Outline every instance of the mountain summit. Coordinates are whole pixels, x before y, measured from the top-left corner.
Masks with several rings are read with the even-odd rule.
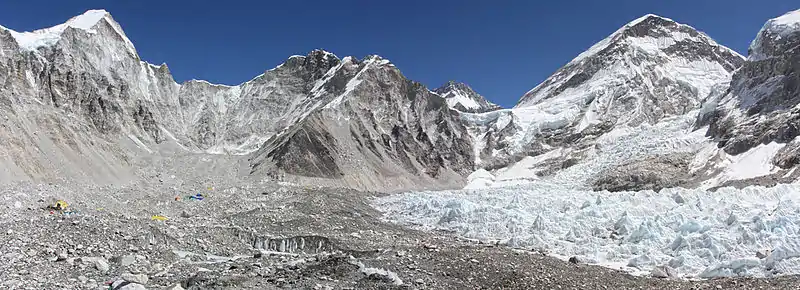
[[[51,47],[60,41],[65,33],[70,30],[78,30],[84,33],[94,34],[105,29],[97,27],[102,25],[106,25],[110,32],[107,36],[120,39],[125,43],[128,53],[136,55],[135,48],[123,31],[121,27],[111,16],[111,14],[104,10],[90,10],[81,15],[76,16],[61,24],[48,28],[41,29],[28,32],[19,32],[0,26],[0,29],[6,30],[10,32],[19,47],[25,50],[34,51],[44,47]]]
[[[691,122],[671,122],[695,113],[717,85],[729,81],[732,74],[744,61],[743,57],[691,27],[660,16],[648,14],[625,25],[572,60],[523,96],[514,108],[472,118],[476,146],[481,166],[488,169],[497,169],[497,180],[529,180],[533,178],[546,178],[559,172],[571,172],[570,183],[584,185],[603,171],[635,158],[643,158],[654,151],[626,149],[617,152],[605,151],[597,152],[597,147],[637,130],[642,126],[659,126],[670,127],[672,131],[687,130]],[[656,139],[651,136],[643,139],[654,144],[664,141],[665,154],[671,151],[666,133]],[[603,158],[600,153],[614,155]]]
[[[522,97],[516,107],[547,107],[549,111],[568,111],[569,123],[574,123],[577,131],[606,122],[631,125],[656,122],[666,116],[683,114],[697,107],[710,92],[713,85],[728,80],[732,72],[742,64],[744,58],[732,50],[718,44],[712,39],[691,27],[660,16],[648,14],[627,24],[581,54]]]
[[[449,80],[447,83],[434,90],[434,92],[445,98],[449,107],[462,112],[481,113],[496,110],[502,107],[488,101],[481,95],[477,93],[470,87],[466,84]]]

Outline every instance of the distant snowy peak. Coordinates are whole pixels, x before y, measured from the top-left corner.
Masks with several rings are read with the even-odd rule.
[[[467,85],[463,83],[452,81],[448,82],[433,91],[447,100],[446,101],[449,107],[458,111],[473,113],[481,113],[499,109],[502,107],[490,102]]]
[[[779,17],[767,21],[751,44],[749,51],[749,59],[754,61],[776,56],[780,55],[774,55],[769,52],[783,52],[787,51],[785,45],[796,43],[800,36],[800,10],[796,10],[787,13]]]
[[[111,16],[106,10],[89,10],[83,14],[72,18],[61,24],[48,28],[41,29],[28,32],[18,32],[11,29],[0,26],[0,29],[4,29],[9,31],[21,49],[31,51],[35,51],[42,47],[47,47],[52,46],[58,43],[64,33],[70,28],[83,30],[92,35],[97,34],[96,27],[102,23],[108,24],[113,31],[124,43],[129,53],[138,58],[135,48],[132,43],[127,37],[120,26]]]

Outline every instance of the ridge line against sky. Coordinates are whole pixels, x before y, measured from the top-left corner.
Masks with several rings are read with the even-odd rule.
[[[143,60],[156,64],[167,63],[177,82],[195,79],[228,85],[240,84],[280,64],[292,55],[306,54],[314,49],[323,49],[341,56],[361,57],[376,54],[390,60],[409,78],[434,89],[450,80],[466,83],[486,98],[505,107],[512,107],[521,96],[579,54],[632,20],[650,13],[662,16],[693,27],[707,34],[718,42],[746,56],[749,44],[766,21],[800,7],[787,1],[765,0],[755,4],[741,0],[721,1],[634,1],[630,0],[551,2],[501,0],[494,1],[446,0],[432,1],[412,0],[395,3],[384,1],[352,0],[333,1],[307,0],[262,3],[242,0],[214,1],[169,1],[165,3],[120,1],[88,0],[84,1],[51,1],[46,5],[33,1],[7,1],[0,10],[0,25],[21,32],[54,26],[91,9],[104,9],[110,12],[134,44]]]

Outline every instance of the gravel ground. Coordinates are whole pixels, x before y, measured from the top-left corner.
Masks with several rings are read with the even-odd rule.
[[[424,232],[383,221],[381,213],[369,206],[369,200],[379,194],[339,189],[328,189],[254,182],[229,176],[213,179],[190,173],[177,178],[171,173],[154,174],[146,173],[135,183],[123,185],[87,185],[64,182],[49,184],[20,183],[0,186],[0,204],[5,210],[0,217],[0,289],[109,289],[109,284],[115,289],[476,289],[797,289],[800,281],[796,275],[767,279],[742,278],[693,281],[632,276],[614,269],[568,262],[533,251],[521,250],[463,239],[442,232]],[[66,211],[52,211],[44,208],[58,199],[63,199],[70,204]],[[197,192],[205,196],[200,202],[186,199]],[[166,220],[153,219],[154,215],[163,216]]]

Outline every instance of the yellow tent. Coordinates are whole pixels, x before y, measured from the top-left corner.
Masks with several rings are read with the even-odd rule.
[[[57,200],[54,205],[54,208],[57,210],[65,210],[68,206],[68,205],[65,201],[61,200]]]

